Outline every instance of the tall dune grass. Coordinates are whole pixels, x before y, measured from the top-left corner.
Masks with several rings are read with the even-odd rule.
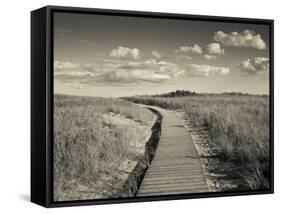
[[[129,123],[112,124],[107,121],[104,116],[110,113],[116,114],[140,124],[148,125],[152,123],[154,116],[150,111],[123,100],[113,99],[55,95],[54,100],[54,184],[54,197],[55,201],[68,200],[73,200],[97,198],[110,197],[111,192],[120,187],[120,179],[117,174],[118,168],[128,156],[132,156],[136,158],[140,154],[135,154],[134,148],[131,148],[131,142],[141,137],[143,131],[137,127],[132,127]]]
[[[133,102],[158,106],[169,109],[179,109],[186,112],[187,117],[195,118],[194,121],[198,127],[207,126],[209,131],[209,142],[211,147],[216,149],[221,162],[226,162],[230,163],[239,170],[239,175],[244,185],[247,189],[267,189],[270,185],[270,171],[269,164],[270,160],[269,131],[269,96],[257,96],[209,95],[201,95],[203,96],[174,98],[148,97],[149,96],[127,98]]]

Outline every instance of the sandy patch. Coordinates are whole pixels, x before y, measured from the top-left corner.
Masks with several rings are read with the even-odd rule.
[[[145,124],[127,117],[123,115],[111,112],[107,114],[103,114],[103,119],[106,125],[107,123],[110,130],[110,126],[117,126],[128,131],[128,139],[131,139],[128,143],[128,155],[120,165],[114,173],[115,181],[111,191],[103,192],[100,194],[95,195],[95,198],[101,198],[124,197],[133,197],[137,190],[137,185],[138,181],[132,180],[132,173],[142,173],[140,169],[138,169],[138,172],[135,172],[136,168],[146,168],[149,163],[146,163],[146,144],[149,140],[152,134],[152,127],[155,122],[157,118],[155,114],[153,120]],[[129,136],[132,135],[133,137]]]
[[[131,138],[129,142],[128,143],[129,148],[128,149],[133,153],[140,155],[144,155],[146,142],[148,141],[150,137],[152,132],[151,129],[156,119],[156,116],[154,116],[154,119],[148,123],[149,125],[144,124],[139,121],[137,121],[120,114],[116,114],[112,112],[108,113],[110,114],[103,114],[104,121],[108,124],[113,125],[120,126],[118,127],[123,127],[129,131],[127,132],[135,133],[134,138]]]

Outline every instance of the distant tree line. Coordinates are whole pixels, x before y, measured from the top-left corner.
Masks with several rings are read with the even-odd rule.
[[[182,97],[199,96],[254,96],[267,97],[270,95],[262,94],[259,95],[257,93],[256,95],[247,93],[239,92],[231,92],[213,93],[197,93],[192,91],[186,90],[177,90],[171,92],[159,94],[149,95],[134,95],[137,97],[164,97],[168,98],[177,97]],[[125,96],[124,98],[126,98]]]
[[[165,93],[157,95],[153,95],[153,97],[181,97],[192,96],[196,96],[200,95],[198,93],[187,90],[175,90],[177,91],[166,93]]]

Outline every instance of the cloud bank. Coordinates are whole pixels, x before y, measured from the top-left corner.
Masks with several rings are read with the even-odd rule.
[[[155,51],[152,51],[152,57],[156,59],[158,59],[162,58],[162,56],[159,52]]]
[[[256,58],[250,59],[248,59],[239,63],[238,66],[242,72],[249,74],[253,74],[251,75],[262,73],[268,73],[269,71],[269,58],[257,57]]]
[[[135,48],[131,48],[119,46],[117,49],[115,49],[111,50],[110,55],[110,57],[120,59],[133,59],[135,60],[140,58],[140,53],[139,49]]]
[[[110,83],[114,82],[123,83],[150,82],[163,82],[171,79],[175,79],[184,73],[184,71],[178,65],[164,61],[157,61],[154,59],[149,60],[141,61],[119,61],[105,62],[101,64],[83,64],[85,65],[69,62],[55,61],[54,63],[55,75],[57,79],[68,80],[72,80],[76,79],[83,82],[105,82]]]
[[[199,45],[195,44],[194,46],[180,46],[177,50],[176,48],[175,52],[178,56],[179,57],[181,58],[192,59],[192,56],[197,55],[202,55],[203,52],[201,47]]]
[[[153,59],[147,59],[149,60],[135,61],[105,61],[99,64],[94,63],[92,64],[81,64],[65,61],[55,61],[54,64],[55,75],[56,79],[64,81],[77,81],[80,83],[112,83],[127,84],[131,83],[154,82],[164,82],[170,80],[174,80],[180,77],[198,76],[199,77],[208,77],[214,75],[226,75],[230,73],[230,69],[223,67],[218,67],[207,65],[192,64],[185,66],[180,66],[170,62]]]
[[[187,68],[186,68],[189,75],[196,76],[208,77],[214,75],[226,75],[230,73],[230,69],[225,67],[219,67],[207,65],[190,64],[192,65],[188,65]]]
[[[205,48],[205,54],[212,55],[222,55],[224,54],[224,50],[219,43],[212,43],[208,44]]]
[[[218,31],[214,33],[214,41],[221,43],[223,46],[228,47],[248,47],[260,50],[262,50],[266,49],[266,44],[263,39],[262,39],[260,34],[257,34],[253,31],[247,30],[245,30],[241,32],[232,32],[228,34],[229,33],[225,33],[222,31]]]
[[[219,55],[223,55],[224,54],[224,50],[221,46],[220,43],[216,43],[214,42],[209,44],[204,47],[202,47],[197,44],[196,44],[193,46],[182,46],[175,50],[175,52],[179,58],[192,59],[193,56],[198,55],[196,56],[201,56],[206,59],[208,60],[217,59],[218,54]]]

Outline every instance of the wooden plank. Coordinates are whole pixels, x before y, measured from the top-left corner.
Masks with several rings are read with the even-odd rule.
[[[144,177],[141,185],[138,191],[137,196],[167,195],[172,194],[196,193],[201,192],[209,192],[207,182],[201,166],[200,158],[194,145],[190,135],[185,129],[181,120],[174,111],[167,110],[157,107],[152,107],[163,115],[161,135],[155,155]]]

